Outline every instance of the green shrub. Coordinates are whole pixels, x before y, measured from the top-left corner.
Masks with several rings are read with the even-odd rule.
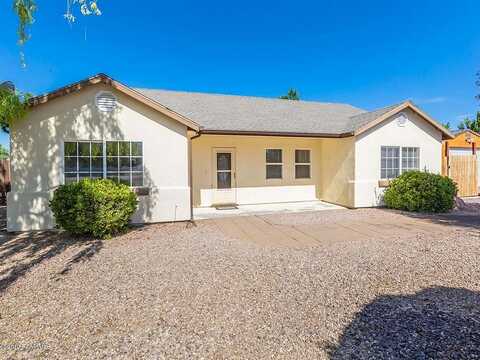
[[[75,235],[87,235],[99,238],[108,238],[125,230],[128,225],[130,218],[136,209],[137,205],[137,199],[135,195],[128,186],[104,179],[84,179],[77,183],[72,183],[61,186],[55,190],[53,198],[50,202],[50,206],[54,214],[58,226]]]
[[[384,200],[387,207],[397,209],[420,212],[434,212],[432,213],[446,212],[452,209],[454,205],[454,199],[457,193],[457,186],[450,178],[443,176],[421,171],[407,171],[397,178],[391,181],[390,185],[386,190],[384,196]]]

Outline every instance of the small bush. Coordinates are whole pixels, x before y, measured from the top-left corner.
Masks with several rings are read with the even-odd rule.
[[[419,212],[429,212],[433,213],[446,212],[452,209],[454,205],[454,199],[457,193],[457,186],[451,179],[447,177],[426,172],[416,171],[410,171],[404,173],[400,176],[392,181],[386,190],[384,196],[384,200],[387,207],[397,209]]]
[[[57,226],[62,228],[75,235],[88,235],[100,238],[108,238],[125,230],[128,225],[129,221],[137,206],[137,199],[135,195],[128,186],[104,179],[84,179],[77,183],[72,183],[61,186],[55,190],[53,198],[50,202],[50,206],[55,216]]]

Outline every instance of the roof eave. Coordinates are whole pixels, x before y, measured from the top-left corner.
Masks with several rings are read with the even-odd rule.
[[[27,105],[32,108],[45,103],[56,98],[80,91],[86,87],[98,84],[103,84],[111,86],[115,89],[135,99],[161,113],[181,123],[190,129],[198,132],[200,130],[200,126],[195,122],[188,118],[176,112],[120,82],[115,80],[103,73],[100,73],[96,75],[66,86],[45,94],[30,98]]]
[[[454,136],[455,137],[457,137],[462,134],[466,132],[469,132],[475,135],[476,136],[480,137],[480,133],[478,133],[470,129],[464,129],[460,131],[455,133]]]
[[[363,133],[386,120],[392,116],[407,108],[409,108],[418,114],[434,127],[441,131],[442,135],[442,139],[451,139],[455,136],[447,129],[441,125],[436,121],[408,100],[391,110],[372,121],[366,124],[358,129],[354,131],[354,135],[357,136]]]
[[[234,130],[225,130],[205,129],[201,129],[200,132],[201,134],[216,135],[233,135],[256,136],[267,136],[290,137],[299,137],[322,138],[342,138],[354,136],[354,132],[336,133],[316,133],[294,132],[270,131],[256,131]]]

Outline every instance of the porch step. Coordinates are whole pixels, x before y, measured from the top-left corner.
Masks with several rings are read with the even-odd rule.
[[[216,210],[234,210],[238,209],[238,204],[220,204],[212,206],[215,207]]]

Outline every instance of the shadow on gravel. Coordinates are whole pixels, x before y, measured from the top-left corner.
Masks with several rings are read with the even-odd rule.
[[[471,359],[480,357],[480,293],[458,288],[435,287],[423,290],[413,295],[397,296],[381,296],[365,307],[345,330],[340,340],[339,346],[331,351],[331,359]]]
[[[449,226],[461,227],[476,230],[480,230],[480,214],[458,214],[454,213],[440,214],[428,214],[414,213],[402,212],[402,214],[412,218],[424,220],[431,222],[431,223]]]
[[[103,245],[102,241],[71,237],[66,234],[52,231],[43,231],[45,232],[24,233],[16,235],[12,235],[4,233],[0,234],[0,295],[11,285],[20,278],[24,276],[30,269],[46,260],[54,257],[60,254],[69,248],[74,247],[78,248],[78,252],[73,257],[68,260],[59,274],[63,275],[69,272],[74,264],[87,260],[100,251]]]
[[[385,208],[382,208],[378,210],[390,213],[397,214],[418,220],[423,220],[434,224],[457,227],[462,228],[474,230],[480,230],[480,212],[461,212],[453,211],[449,213],[439,213],[441,214],[426,213],[410,212],[406,211],[389,209]]]

